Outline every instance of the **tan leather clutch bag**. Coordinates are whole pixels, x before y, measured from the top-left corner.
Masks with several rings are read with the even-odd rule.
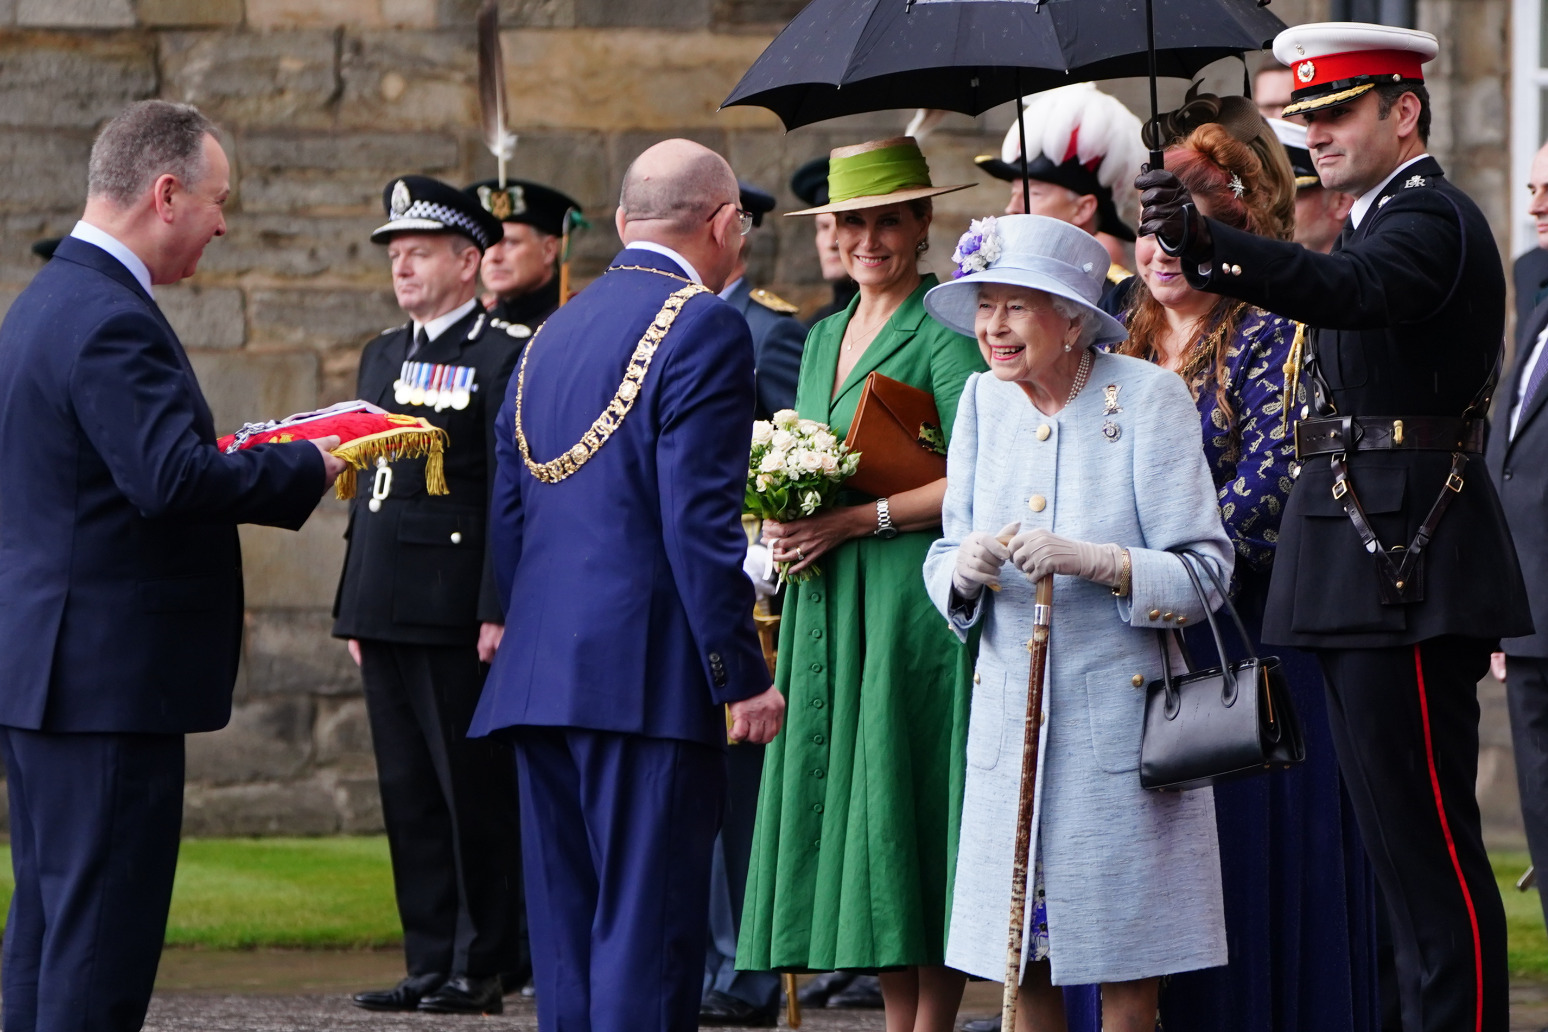
[[[845,444],[862,455],[856,472],[845,485],[880,498],[922,486],[946,476],[946,462],[940,418],[932,394],[872,371],[867,377]]]

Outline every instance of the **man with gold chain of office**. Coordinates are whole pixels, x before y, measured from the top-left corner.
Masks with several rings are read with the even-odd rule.
[[[1485,216],[1425,151],[1431,113],[1421,68],[1439,49],[1429,33],[1373,25],[1332,23],[1295,26],[1277,37],[1273,52],[1295,75],[1296,88],[1285,114],[1306,116],[1308,148],[1323,186],[1358,198],[1331,255],[1238,231],[1202,216],[1175,175],[1149,169],[1135,183],[1143,193],[1140,233],[1155,234],[1195,287],[1238,298],[1315,327],[1302,380],[1308,399],[1295,429],[1300,468],[1285,510],[1264,622],[1265,641],[1314,650],[1326,675],[1331,729],[1343,775],[1390,914],[1405,1032],[1506,1032],[1509,1016],[1504,914],[1483,844],[1474,788],[1479,748],[1476,688],[1498,639],[1532,631],[1522,578],[1497,496],[1481,459],[1485,417],[1502,339],[1505,292],[1500,258]]]

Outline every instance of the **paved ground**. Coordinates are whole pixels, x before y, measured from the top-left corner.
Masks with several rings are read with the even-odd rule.
[[[366,987],[392,985],[401,975],[401,957],[395,952],[318,952],[290,951],[216,952],[169,950],[163,956],[157,991],[145,1028],[146,1032],[330,1032],[334,1030],[412,1030],[416,1032],[536,1032],[537,1024],[532,1001],[509,997],[505,1015],[475,1018],[367,1013],[350,1005],[347,993]],[[884,1026],[880,1011],[821,1010],[807,1010],[802,1028],[814,1032],[881,1032]],[[1519,985],[1512,988],[1512,1032],[1538,1032],[1548,1027],[1548,985]],[[975,982],[969,985],[961,1013],[965,1020],[998,1010],[999,985]]]

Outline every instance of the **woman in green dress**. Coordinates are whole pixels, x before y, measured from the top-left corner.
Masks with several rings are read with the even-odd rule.
[[[882,499],[846,491],[836,506],[806,519],[764,526],[775,559],[822,572],[787,589],[775,681],[788,699],[787,728],[767,747],[737,960],[744,970],[880,970],[888,1032],[950,1032],[965,978],[943,964],[961,794],[970,656],[934,613],[921,577],[924,557],[939,533],[945,479]],[[875,371],[933,394],[944,433],[949,435],[965,380],[985,368],[974,340],[947,330],[926,316],[922,299],[937,277],[918,272],[931,219],[930,197],[962,187],[934,187],[915,140],[897,137],[832,151],[827,205],[794,214],[836,213],[841,259],[860,291],[846,308],[812,327],[802,361],[796,404],[799,416],[827,423],[841,437],[847,433],[868,374]]]

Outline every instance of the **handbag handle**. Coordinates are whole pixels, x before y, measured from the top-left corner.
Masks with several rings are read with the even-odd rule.
[[[1220,629],[1212,610],[1209,598],[1190,560],[1196,560],[1204,569],[1220,596],[1223,607],[1228,608],[1251,659],[1257,658],[1242,621],[1207,557],[1191,549],[1175,549],[1172,553],[1177,555],[1202,605],[1213,636],[1220,659],[1223,676],[1223,702],[1229,706],[1235,699],[1236,683]],[[1174,716],[1180,707],[1180,696],[1174,683],[1167,643],[1167,632],[1158,630],[1158,641],[1161,653],[1163,682],[1167,699],[1166,710],[1168,717]],[[1171,633],[1181,641],[1181,633],[1174,629]]]

